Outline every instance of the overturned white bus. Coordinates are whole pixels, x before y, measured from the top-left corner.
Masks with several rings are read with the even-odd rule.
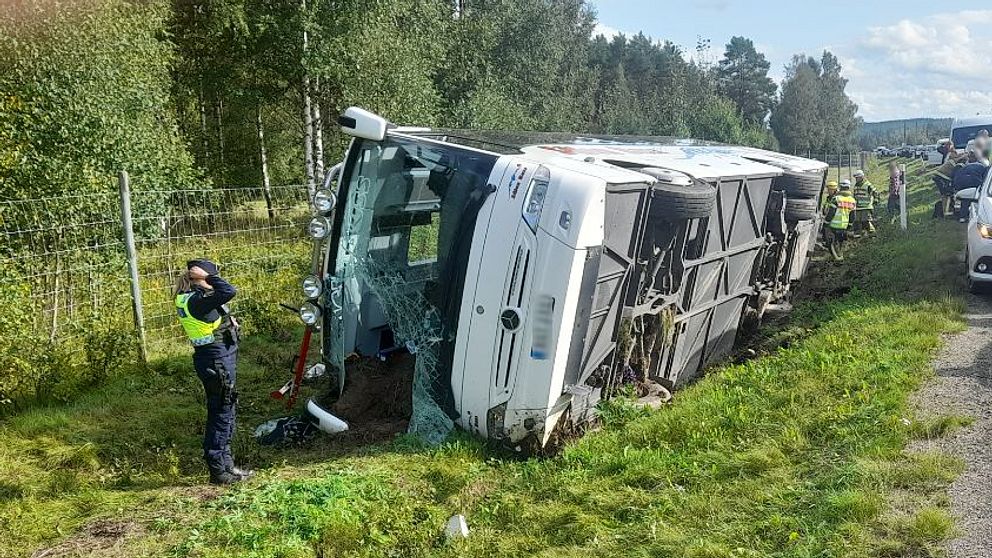
[[[304,322],[319,330],[324,364],[335,384],[334,397],[347,393],[366,360],[401,359],[414,367],[411,430],[439,440],[451,423],[486,439],[524,450],[543,447],[555,431],[582,424],[594,416],[596,403],[629,382],[654,382],[671,389],[697,376],[706,365],[730,352],[741,327],[757,324],[768,305],[783,299],[804,273],[819,226],[819,201],[827,167],[824,163],[757,149],[666,138],[441,131],[396,127],[377,115],[352,107],[339,119],[343,130],[354,137],[343,164],[335,169],[337,191],[320,190],[310,233],[315,238],[314,275],[305,280]]]

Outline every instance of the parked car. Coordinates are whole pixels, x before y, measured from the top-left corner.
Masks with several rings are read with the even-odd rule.
[[[821,162],[753,148],[665,138],[588,136],[512,132],[442,131],[397,127],[367,111],[350,107],[339,120],[343,132],[354,138],[340,171],[337,195],[343,206],[332,214],[326,203],[308,228],[315,240],[313,276],[306,279],[301,319],[321,333],[323,359],[338,393],[346,394],[363,370],[356,362],[401,356],[414,363],[414,423],[453,422],[470,433],[514,449],[542,448],[557,430],[570,431],[594,417],[596,404],[626,383],[640,381],[671,390],[686,383],[732,350],[739,330],[756,327],[767,308],[784,299],[805,273],[821,222],[820,202],[827,166]],[[325,188],[318,199],[336,199]]]
[[[939,145],[933,145],[931,146],[927,146],[921,158],[926,166],[940,166],[943,162],[943,155],[938,151]]]
[[[965,259],[966,263],[967,281],[969,290],[976,293],[986,290],[992,283],[992,183],[992,172],[989,172],[980,188],[967,188],[956,193],[955,197],[962,203],[971,203],[968,223]]]

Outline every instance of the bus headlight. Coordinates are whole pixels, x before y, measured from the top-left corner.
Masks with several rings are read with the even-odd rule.
[[[319,298],[323,290],[323,285],[321,280],[317,277],[312,275],[305,278],[302,283],[302,290],[306,298],[311,300]]]
[[[315,194],[313,200],[313,207],[320,213],[326,215],[330,213],[334,208],[336,204],[336,197],[334,193],[326,189],[319,189]]]
[[[329,235],[331,228],[330,222],[326,217],[318,216],[311,220],[308,226],[308,232],[311,237],[316,240],[321,240],[325,238]]]
[[[545,167],[541,166],[536,171],[528,187],[524,202],[522,214],[525,221],[529,226],[535,233],[539,223],[544,204],[550,184],[550,171]]]
[[[313,326],[318,323],[321,315],[320,309],[314,304],[310,302],[306,302],[300,307],[299,314],[300,318],[303,323],[309,326]]]

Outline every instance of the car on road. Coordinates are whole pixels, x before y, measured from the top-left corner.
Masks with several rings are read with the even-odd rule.
[[[925,166],[940,166],[943,162],[943,155],[939,150],[940,144],[933,144],[935,145],[926,146],[923,154],[921,157]]]
[[[988,173],[984,182],[979,188],[968,188],[960,191],[954,196],[964,203],[972,202],[968,223],[965,260],[966,264],[967,280],[969,290],[974,293],[986,291],[992,284],[992,183],[992,173]]]

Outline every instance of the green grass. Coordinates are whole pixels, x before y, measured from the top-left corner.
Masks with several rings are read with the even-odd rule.
[[[884,226],[876,238],[855,241],[842,265],[819,264],[784,331],[767,339],[782,346],[744,364],[722,366],[676,396],[675,404],[652,412],[613,401],[604,410],[605,428],[568,445],[556,459],[518,461],[487,452],[481,444],[460,434],[440,448],[425,448],[406,438],[358,450],[345,450],[326,437],[305,447],[279,450],[254,446],[248,430],[281,410],[264,395],[284,380],[295,337],[276,341],[256,335],[244,345],[240,378],[243,400],[236,453],[261,471],[257,479],[242,487],[219,491],[204,487],[198,447],[203,398],[185,355],[163,360],[147,375],[121,377],[67,405],[33,408],[10,418],[0,431],[0,556],[19,556],[66,539],[96,544],[83,528],[98,519],[136,523],[133,533],[105,556],[659,556],[692,557],[931,556],[954,530],[943,491],[961,465],[940,454],[908,455],[903,448],[913,437],[945,435],[967,419],[914,417],[907,398],[932,372],[930,361],[943,333],[961,329],[960,275],[946,249],[962,243],[957,223],[931,222],[926,204],[932,185],[918,178],[909,234]],[[466,513],[472,534],[466,541],[447,541],[439,534],[448,515]]]

